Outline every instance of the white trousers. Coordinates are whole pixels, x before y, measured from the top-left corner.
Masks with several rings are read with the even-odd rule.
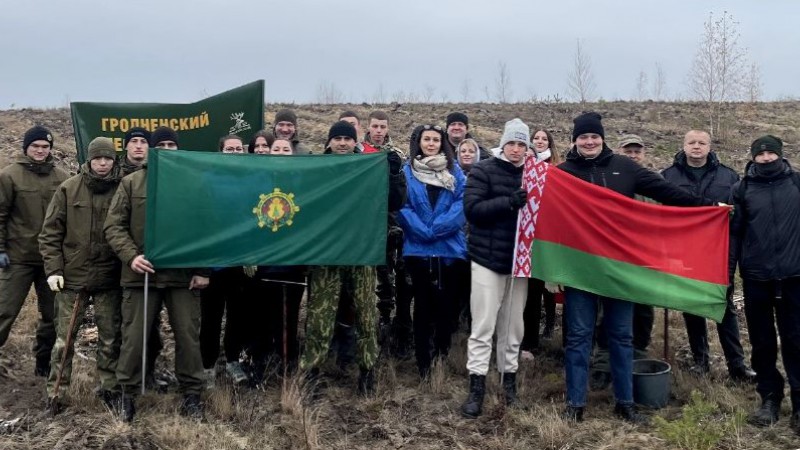
[[[527,297],[527,279],[521,278],[514,279],[509,275],[502,275],[472,261],[471,266],[472,277],[470,302],[472,318],[471,334],[468,343],[468,357],[467,368],[470,374],[484,375],[488,373],[492,347],[492,338],[496,330],[497,338],[497,349],[496,354],[498,371],[502,373],[517,373],[519,351],[524,332],[523,314]]]

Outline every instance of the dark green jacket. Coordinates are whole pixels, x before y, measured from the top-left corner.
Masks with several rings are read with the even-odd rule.
[[[122,263],[120,283],[122,287],[144,287],[144,275],[136,273],[130,268],[130,263],[137,255],[146,254],[144,246],[144,235],[145,223],[147,170],[145,165],[143,168],[123,178],[112,200],[104,227],[105,237],[113,250]],[[188,269],[162,269],[156,268],[156,273],[150,275],[150,286],[155,288],[174,287],[188,288],[193,275],[208,276],[208,272]]]
[[[0,170],[0,252],[6,252],[12,264],[42,265],[43,261],[39,251],[38,238],[49,202],[59,185],[69,177],[67,172],[54,166],[54,160],[50,155],[44,163],[36,163],[26,156],[19,156],[13,163]]]
[[[39,246],[44,262],[44,268],[47,275],[63,275],[66,288],[76,290],[85,289],[91,292],[101,290],[119,288],[120,262],[106,241],[103,229],[109,206],[120,180],[116,166],[108,178],[100,178],[90,172],[88,163],[84,163],[81,174],[71,177],[59,186],[49,205],[39,239]]]

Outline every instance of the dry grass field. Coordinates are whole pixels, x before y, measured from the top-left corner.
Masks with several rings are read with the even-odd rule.
[[[167,393],[150,392],[137,402],[137,419],[130,425],[121,423],[93,394],[96,334],[90,317],[79,334],[73,382],[66,394],[68,408],[53,419],[45,409],[44,379],[33,377],[34,360],[31,353],[37,310],[31,293],[6,345],[0,349],[0,449],[465,449],[800,449],[800,439],[788,427],[789,404],[784,402],[782,420],[774,427],[761,429],[745,424],[743,417],[759,404],[754,388],[729,382],[714,326],[708,326],[713,357],[710,377],[698,379],[683,371],[690,358],[682,318],[673,311],[668,322],[673,370],[672,397],[667,407],[646,413],[654,418],[652,425],[634,426],[617,421],[612,414],[613,396],[610,390],[590,393],[585,423],[567,424],[558,417],[565,399],[560,329],[552,340],[544,342],[534,361],[520,362],[520,397],[527,406],[526,410],[506,410],[499,398],[501,388],[496,373],[489,376],[484,415],[474,421],[460,417],[459,406],[467,394],[466,333],[457,333],[448,359],[438,362],[428,382],[420,382],[413,359],[397,360],[383,356],[379,362],[376,395],[366,398],[355,395],[357,369],[342,372],[331,362],[324,368],[326,386],[319,400],[308,405],[296,376],[284,381],[274,374],[263,389],[237,388],[223,382],[205,394],[206,420],[198,422],[177,415],[178,397],[172,385]],[[617,102],[581,106],[572,104],[468,105],[390,105],[383,107],[390,113],[393,138],[405,147],[414,124],[430,122],[442,124],[448,111],[461,110],[470,115],[472,132],[485,147],[496,146],[504,121],[518,115],[533,127],[542,126],[554,132],[562,149],[567,146],[572,117],[585,108],[603,113],[608,143],[628,132],[640,134],[652,149],[652,167],[662,168],[669,164],[686,130],[703,126],[701,105],[686,103],[639,103]],[[742,170],[750,141],[764,133],[773,133],[785,139],[787,156],[794,160],[800,135],[800,110],[798,102],[731,106],[724,138],[713,143],[723,161]],[[74,143],[68,109],[0,111],[0,168],[19,153],[22,133],[36,122],[51,127],[56,137],[55,153],[67,169],[76,169]],[[373,108],[368,105],[296,105],[304,140],[320,149],[328,128],[341,110],[352,109],[365,115]],[[663,313],[658,312],[650,355],[660,358],[663,345]],[[162,372],[172,369],[172,348],[168,329],[164,328],[167,349],[157,365]],[[747,329],[740,313],[740,323],[745,350],[749,353]],[[270,123],[276,110],[287,105],[268,105],[267,119]]]

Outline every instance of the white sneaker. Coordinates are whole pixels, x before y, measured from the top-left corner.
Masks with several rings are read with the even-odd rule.
[[[247,382],[249,378],[242,368],[240,362],[230,362],[226,364],[226,372],[228,376],[233,382],[234,384],[239,385]]]
[[[209,369],[204,369],[205,387],[206,390],[212,390],[215,386],[216,372],[214,368]]]

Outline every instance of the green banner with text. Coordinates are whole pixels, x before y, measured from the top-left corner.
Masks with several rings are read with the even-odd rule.
[[[103,136],[113,138],[117,151],[121,152],[124,135],[132,127],[142,127],[151,131],[161,126],[168,126],[178,132],[181,148],[206,151],[217,151],[218,139],[228,134],[237,134],[247,143],[253,134],[264,127],[264,80],[259,80],[193,103],[185,104],[142,103],[106,103],[72,102],[70,106],[79,163],[84,163],[89,142],[96,137]]]

